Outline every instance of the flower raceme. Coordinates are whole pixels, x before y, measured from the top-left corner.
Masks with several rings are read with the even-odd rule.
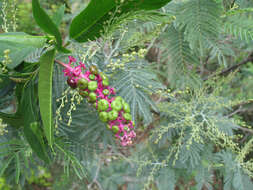
[[[78,89],[81,96],[87,99],[89,103],[93,104],[98,111],[100,120],[106,123],[109,130],[111,130],[120,141],[122,146],[132,145],[132,140],[136,135],[133,129],[135,124],[132,120],[132,117],[130,113],[130,108],[129,104],[125,102],[123,98],[119,96],[116,96],[115,89],[109,86],[109,81],[107,77],[104,73],[98,72],[98,69],[94,66],[89,67],[89,70],[86,70],[86,67],[81,61],[78,66],[73,66],[72,63],[76,63],[76,59],[70,56],[68,65],[58,61],[56,61],[66,68],[63,71],[64,75],[68,77],[67,82],[70,87],[74,89]]]

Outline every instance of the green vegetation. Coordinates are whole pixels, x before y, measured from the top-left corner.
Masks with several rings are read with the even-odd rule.
[[[59,189],[122,190],[181,190],[185,189],[196,190],[253,190],[253,58],[253,3],[249,0],[137,0],[132,1],[110,0],[101,2],[97,0],[59,0],[55,1],[43,0],[1,0],[0,5],[0,176],[0,189],[7,190]],[[123,146],[118,139],[123,139],[125,131],[129,131],[130,122],[134,127],[136,137],[128,141],[128,146]],[[90,74],[85,77],[85,69]],[[124,123],[121,130],[120,122]]]

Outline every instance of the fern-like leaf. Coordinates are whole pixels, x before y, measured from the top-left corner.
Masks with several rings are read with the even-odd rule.
[[[253,23],[252,18],[251,18],[245,14],[241,15],[235,14],[237,15],[234,15],[226,17],[226,20],[224,24],[224,31],[229,34],[230,34],[235,37],[248,43],[252,41],[253,39]]]
[[[150,110],[150,106],[153,110],[158,111],[156,106],[152,100],[149,96],[149,93],[153,93],[157,91],[156,90],[164,88],[162,84],[157,81],[156,75],[151,72],[146,68],[140,67],[141,64],[133,63],[134,64],[129,64],[127,68],[123,70],[117,72],[114,77],[118,80],[112,85],[116,88],[118,94],[125,98],[125,99],[130,105],[133,118],[134,121],[137,121],[137,115],[139,114],[140,117],[143,118],[144,124],[149,124],[152,120],[152,115]]]

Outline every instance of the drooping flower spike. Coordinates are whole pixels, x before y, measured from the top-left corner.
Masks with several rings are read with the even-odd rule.
[[[72,63],[76,63],[76,59],[70,56],[68,65],[58,61],[56,61],[66,68],[63,71],[64,75],[68,77],[67,82],[70,87],[74,89],[78,89],[81,96],[87,98],[88,102],[93,104],[98,111],[100,120],[106,123],[109,130],[111,130],[120,141],[122,146],[126,146],[132,144],[132,139],[136,137],[136,135],[133,129],[134,127],[134,122],[132,121],[132,117],[130,113],[130,108],[129,104],[125,102],[123,98],[119,96],[116,96],[115,89],[109,86],[109,81],[107,77],[104,73],[99,73],[97,68],[95,66],[91,66],[87,71],[84,64],[80,62],[78,66],[72,66]]]

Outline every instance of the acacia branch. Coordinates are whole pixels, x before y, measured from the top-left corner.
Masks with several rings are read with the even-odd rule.
[[[205,81],[216,76],[223,76],[235,70],[239,67],[243,65],[253,61],[253,52],[251,52],[248,57],[239,63],[232,66],[226,69],[225,69],[219,73],[215,73],[210,75],[203,79]]]
[[[253,134],[253,130],[248,128],[240,127],[242,126],[237,126],[237,128],[245,132],[247,132]]]

